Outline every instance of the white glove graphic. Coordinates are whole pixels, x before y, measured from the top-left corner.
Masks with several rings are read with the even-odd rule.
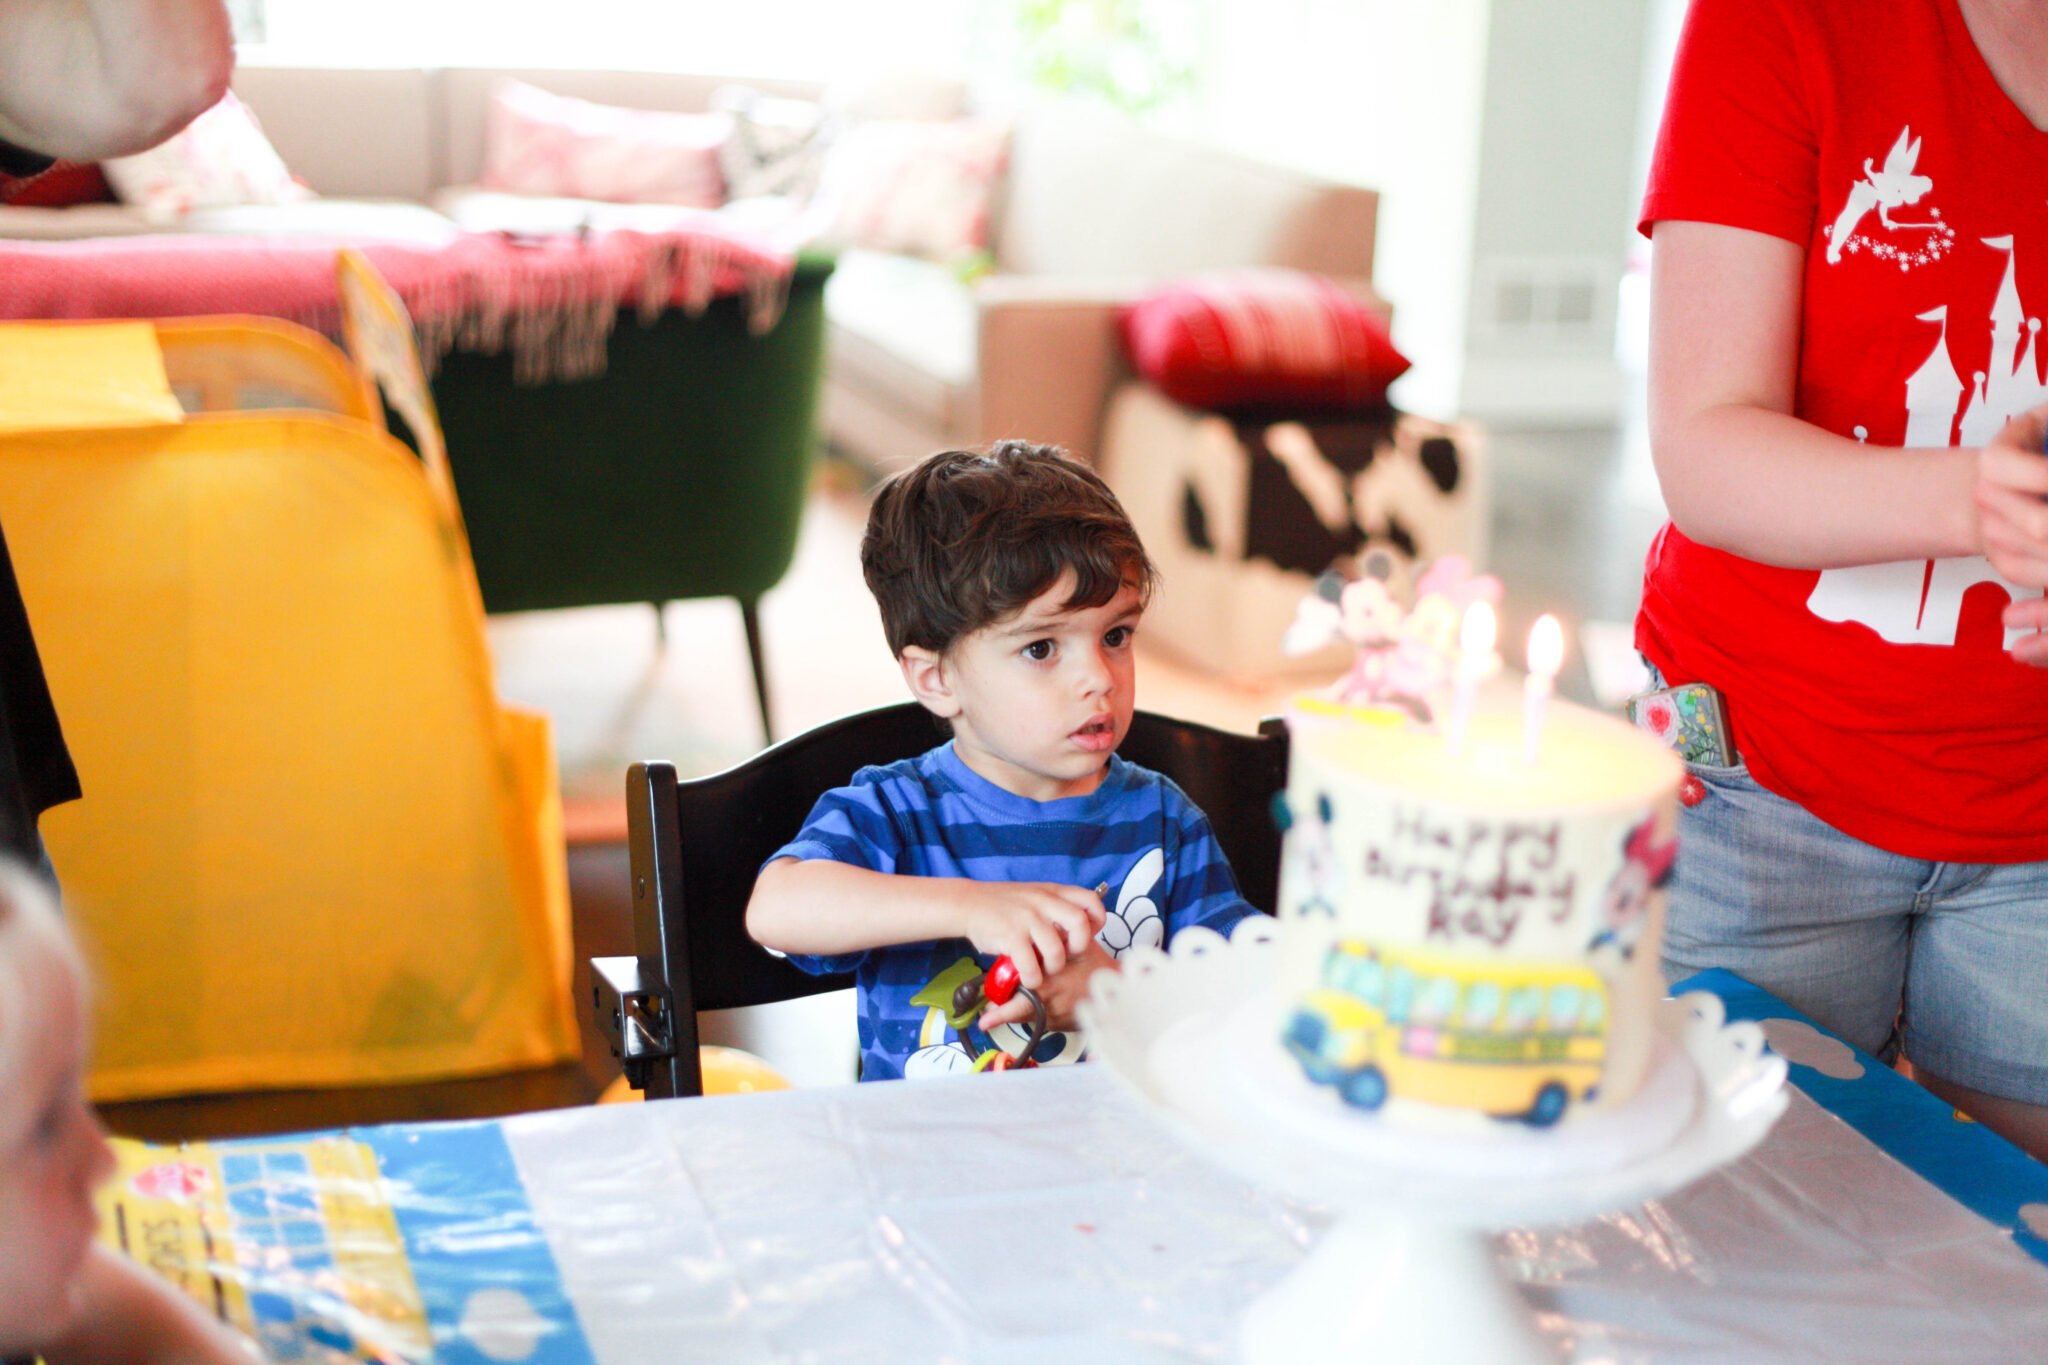
[[[959,1042],[950,1042],[922,1047],[905,1059],[904,1079],[923,1079],[938,1076],[969,1073],[972,1069],[972,1062]]]
[[[1144,854],[1124,878],[1116,907],[1110,911],[1096,938],[1113,959],[1119,959],[1134,946],[1162,948],[1165,936],[1163,920],[1151,894],[1162,877],[1164,865],[1163,850],[1156,848]]]

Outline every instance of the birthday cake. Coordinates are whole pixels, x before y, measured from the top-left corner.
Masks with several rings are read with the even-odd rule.
[[[1286,935],[1278,985],[1283,1045],[1308,1079],[1356,1110],[1421,1120],[1457,1111],[1544,1127],[1622,1105],[1637,1091],[1651,1062],[1656,1008],[1664,993],[1658,965],[1664,887],[1675,857],[1675,795],[1684,772],[1673,752],[1619,719],[1548,700],[1549,674],[1534,669],[1521,705],[1479,687],[1493,667],[1490,625],[1480,641],[1469,628],[1499,588],[1454,566],[1420,585],[1415,610],[1401,613],[1370,580],[1324,594],[1338,613],[1313,612],[1359,644],[1360,664],[1332,690],[1300,699],[1290,714],[1290,774],[1278,808],[1286,835],[1278,911]],[[1465,622],[1456,648],[1446,646],[1447,623]]]

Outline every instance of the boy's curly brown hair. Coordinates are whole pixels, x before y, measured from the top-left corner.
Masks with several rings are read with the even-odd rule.
[[[895,657],[912,645],[942,654],[962,637],[1018,611],[1054,584],[1070,567],[1077,577],[1067,608],[1100,606],[1131,582],[1148,601],[1158,574],[1116,497],[1097,474],[1056,447],[1009,439],[980,450],[944,450],[888,480],[875,496],[860,549],[864,577],[880,608],[888,646]]]

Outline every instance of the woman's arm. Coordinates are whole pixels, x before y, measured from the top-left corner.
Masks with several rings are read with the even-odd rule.
[[[220,99],[228,86],[234,60],[232,33],[221,0],[7,0],[0,4],[0,139],[51,156],[87,161],[134,153],[166,140]]]
[[[907,943],[966,937],[979,952],[1012,956],[1024,985],[1037,991],[1047,972],[1059,972],[1072,952],[1083,951],[1106,916],[1099,897],[1090,889],[1053,883],[982,882],[966,879],[888,874],[824,859],[783,858],[769,864],[759,875],[746,912],[747,931],[758,943],[784,953],[830,956]]]
[[[1879,448],[1835,436],[1791,415],[1796,377],[1804,255],[1794,243],[1762,233],[1707,223],[1664,221],[1653,230],[1650,389],[1650,446],[1673,524],[1701,544],[1776,566],[1812,569],[1984,553],[1975,496],[1979,463],[1955,450]]]
[[[262,1358],[252,1346],[211,1319],[173,1287],[107,1246],[94,1244],[79,1272],[81,1300],[74,1329],[65,1339],[45,1346],[43,1355],[50,1365],[251,1365]]]

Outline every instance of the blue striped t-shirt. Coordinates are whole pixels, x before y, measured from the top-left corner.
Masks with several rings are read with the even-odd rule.
[[[1109,887],[1102,897],[1110,916],[1097,939],[1115,957],[1137,944],[1161,946],[1183,927],[1200,924],[1224,933],[1254,910],[1245,900],[1204,815],[1169,778],[1111,755],[1102,784],[1089,795],[1040,802],[1010,792],[967,768],[948,741],[917,758],[859,770],[850,784],[820,797],[797,837],[771,857],[823,858],[891,874]],[[1008,1027],[994,1040],[970,1024],[964,1042],[946,1018],[953,988],[992,964],[964,939],[880,947],[831,957],[791,955],[789,961],[810,972],[856,972],[863,1080],[939,1074],[962,1068],[993,1044],[1015,1047]],[[1079,1038],[1052,1033],[1034,1053],[1041,1063],[1076,1060]]]

